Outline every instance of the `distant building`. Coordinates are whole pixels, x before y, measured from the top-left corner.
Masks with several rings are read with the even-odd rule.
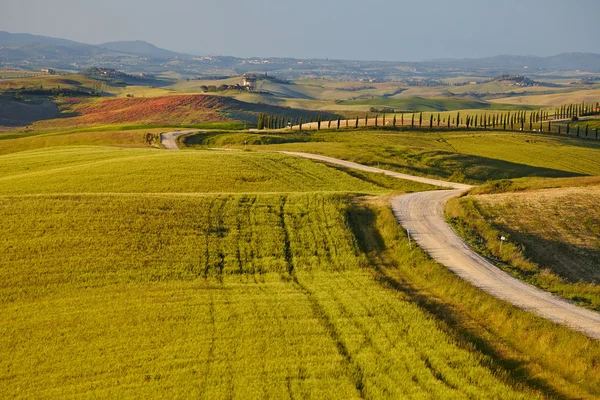
[[[48,68],[45,68],[41,69],[42,74],[43,73],[46,73],[52,75],[56,74],[56,71],[53,69]]]
[[[243,75],[243,79],[242,86],[244,87],[249,91],[253,91],[257,88],[256,87],[257,78],[255,74],[245,74]]]

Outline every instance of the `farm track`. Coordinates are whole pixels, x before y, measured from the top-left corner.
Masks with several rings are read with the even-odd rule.
[[[299,152],[280,152],[288,155],[300,157],[362,171],[385,174],[392,177],[424,183],[452,189],[412,193],[391,198],[392,209],[399,223],[409,232],[411,237],[434,259],[463,279],[493,296],[559,324],[564,325],[600,341],[600,314],[577,306],[565,300],[523,282],[509,275],[475,252],[461,239],[445,221],[444,206],[448,199],[458,196],[472,187],[468,185],[455,183],[398,173],[329,157]],[[164,142],[165,138],[174,142],[174,138],[186,132],[176,132],[161,135],[164,147],[169,148]]]
[[[164,133],[161,133],[160,138],[161,136],[161,142],[164,149],[171,150],[180,150],[176,142],[176,138],[180,136],[193,133],[204,132],[203,130],[189,130],[185,131],[180,131]]]

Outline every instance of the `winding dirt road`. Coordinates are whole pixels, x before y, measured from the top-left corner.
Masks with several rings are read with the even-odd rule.
[[[161,142],[164,149],[171,150],[180,150],[176,142],[176,138],[183,135],[200,132],[203,132],[203,130],[189,130],[185,131],[180,131],[164,133],[160,133]]]
[[[471,186],[403,174],[328,157],[305,153],[293,152],[282,152],[288,154],[368,172],[382,173],[394,177],[453,189],[412,193],[394,197],[391,201],[394,214],[401,225],[410,232],[411,237],[434,259],[463,279],[480,289],[498,298],[550,320],[581,332],[590,337],[600,340],[600,313],[579,307],[563,299],[525,283],[496,267],[489,261],[472,250],[453,230],[445,221],[444,208],[446,201],[468,190]]]
[[[542,317],[577,330],[594,339],[600,340],[600,313],[579,307],[565,300],[518,280],[496,267],[489,261],[472,250],[453,230],[445,221],[444,206],[447,200],[460,195],[472,186],[409,175],[367,166],[356,163],[308,153],[282,151],[281,153],[368,172],[381,173],[392,177],[429,184],[451,189],[413,193],[394,197],[391,201],[393,211],[400,224],[409,231],[412,238],[434,259],[463,279],[480,289],[498,298],[508,302],[522,309],[530,311]],[[161,138],[165,149],[177,149],[175,138],[180,135],[191,133],[196,131],[162,133]]]

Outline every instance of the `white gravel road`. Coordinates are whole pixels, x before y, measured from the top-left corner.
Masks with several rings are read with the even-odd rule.
[[[188,130],[186,131],[180,131],[164,133],[161,133],[160,138],[161,136],[161,142],[164,149],[171,150],[179,150],[179,147],[177,146],[176,139],[179,136],[192,133],[203,132],[203,130]]]
[[[498,298],[550,320],[581,332],[590,337],[600,340],[600,313],[579,307],[563,299],[518,280],[495,266],[489,261],[472,250],[453,230],[445,221],[444,206],[447,200],[458,196],[472,186],[407,175],[333,158],[300,152],[282,152],[287,154],[325,162],[363,171],[382,173],[393,177],[415,181],[454,189],[413,193],[392,198],[391,202],[394,213],[400,224],[409,231],[411,236],[431,257],[463,279],[480,289]]]
[[[392,198],[391,202],[394,213],[400,224],[409,231],[411,236],[430,256],[460,277],[475,286],[498,298],[543,317],[581,332],[590,337],[600,340],[600,313],[579,307],[565,300],[523,282],[502,271],[470,248],[453,230],[445,221],[444,206],[448,199],[458,196],[472,186],[404,174],[324,156],[307,153],[282,151],[281,153],[329,163],[349,168],[368,172],[381,173],[392,177],[424,183],[451,189],[413,193]],[[164,149],[177,150],[176,137],[182,135],[199,131],[192,130],[160,134]]]

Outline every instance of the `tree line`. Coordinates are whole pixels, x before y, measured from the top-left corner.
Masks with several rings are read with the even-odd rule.
[[[327,129],[355,128],[367,126],[408,129],[458,128],[475,129],[488,129],[562,133],[588,137],[593,134],[598,139],[598,128],[593,132],[586,126],[582,128],[580,124],[572,128],[569,122],[564,126],[555,121],[569,118],[576,122],[579,116],[600,115],[600,104],[581,103],[566,105],[556,108],[553,115],[549,110],[527,111],[523,110],[491,113],[463,114],[459,111],[452,113],[430,113],[416,112],[410,113],[410,123],[405,118],[405,113],[400,113],[399,119],[396,113],[391,116],[377,113],[373,116],[368,113],[363,117],[357,117],[350,119],[342,119],[339,115],[335,118],[325,118],[320,114],[306,119],[302,117],[288,118],[278,115],[260,114],[258,121],[258,129],[280,129],[290,127],[294,127],[302,131],[306,124],[311,124],[309,129],[314,129],[313,123],[316,123],[316,130]]]

